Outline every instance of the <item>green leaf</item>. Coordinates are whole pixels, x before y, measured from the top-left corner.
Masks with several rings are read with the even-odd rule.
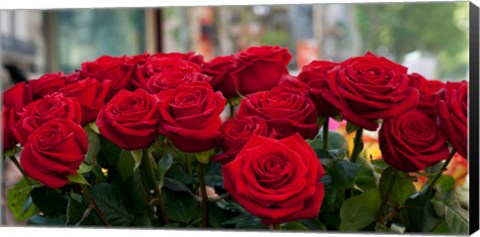
[[[341,231],[357,231],[361,230],[369,225],[375,221],[375,217],[377,213],[380,206],[381,200],[381,195],[379,191],[375,189],[372,189],[346,200],[343,204],[340,210],[340,215],[341,221],[339,229]]]
[[[44,216],[36,215],[28,219],[27,223],[27,225],[38,226],[63,226],[65,222],[65,215],[57,215],[52,217],[48,216]]]
[[[100,143],[101,147],[100,151],[98,155],[99,156],[97,160],[100,165],[105,168],[116,167],[119,158],[122,151],[122,149],[109,140],[102,136],[98,136]]]
[[[132,222],[134,217],[128,208],[127,203],[123,190],[111,184],[105,183],[101,183],[91,187],[91,191],[93,195],[95,201],[97,205],[100,210],[105,216],[110,223],[115,226],[128,226]]]
[[[90,185],[83,175],[78,173],[74,175],[71,175],[67,177],[69,181],[73,183],[84,184],[90,186]]]
[[[388,189],[391,187],[391,192],[388,198],[388,200],[396,207],[404,206],[403,205],[405,202],[412,194],[416,192],[416,190],[408,174],[404,172],[396,170],[395,168],[389,167],[383,171],[379,186],[381,194],[386,194]]]
[[[91,130],[97,134],[100,134],[100,132],[98,128],[98,127],[95,122],[92,122],[86,125],[91,129]]]
[[[430,232],[440,223],[442,219],[437,214],[433,205],[431,201],[434,196],[434,189],[427,189],[419,193],[416,193],[407,199],[405,203],[403,208],[401,208],[399,212],[399,216],[402,222],[407,228],[408,231],[417,232]]]
[[[437,225],[437,227],[431,232],[434,233],[450,233],[450,229],[449,231],[446,221],[443,219],[439,225]]]
[[[300,222],[296,221],[291,221],[293,222],[289,222],[281,229],[292,230],[298,230],[303,231],[308,230],[308,228]]]
[[[124,150],[122,150],[120,156],[116,165],[116,168],[123,182],[126,182],[128,178],[132,176],[134,172],[135,161],[131,152]]]
[[[176,180],[179,181],[185,185],[189,185],[193,182],[193,178],[185,172],[184,168],[182,165],[178,164],[173,164],[171,168],[167,171],[166,176]]]
[[[468,212],[465,210],[461,208],[447,205],[445,211],[445,221],[447,226],[451,233],[456,234],[464,235],[468,235],[469,233],[469,225]]]
[[[159,160],[157,166],[158,164],[158,167],[159,179],[162,180],[167,172],[172,166],[174,162],[173,157],[170,153],[168,153]]]
[[[100,145],[100,140],[98,135],[99,133],[94,131],[90,125],[88,125],[84,127],[87,135],[88,145],[88,150],[86,155],[85,156],[85,162],[91,165],[92,165],[96,164],[97,156],[99,153],[101,148]],[[98,127],[97,130],[98,132]]]
[[[205,166],[205,181],[206,185],[213,187],[214,186],[223,187],[223,177],[221,167],[221,163],[217,162],[211,162]]]
[[[374,170],[370,163],[362,157],[358,157],[357,160],[357,164],[360,164],[361,166],[356,178],[355,183],[355,185],[359,187],[360,189],[365,191],[371,189],[376,189],[377,187],[377,178],[376,178]]]
[[[239,215],[223,222],[222,225],[233,225],[237,228],[244,229],[263,229],[267,228],[267,226],[262,224],[260,218],[254,216],[247,212],[244,212]]]
[[[223,221],[232,218],[234,215],[234,213],[230,211],[221,208],[216,204],[218,203],[209,203],[208,214],[209,225],[212,227],[217,228],[223,227],[222,224]]]
[[[435,184],[435,186],[440,187],[441,191],[441,192],[445,192],[450,189],[453,189],[455,185],[455,179],[452,177],[447,175],[443,175],[439,177],[439,178]]]
[[[177,193],[166,190],[162,192],[164,200],[166,211],[169,219],[176,222],[180,222],[188,224],[192,221],[196,214],[197,209],[195,200],[188,194],[181,193]]]
[[[95,166],[87,164],[84,161],[83,164],[82,162],[77,170],[77,173],[82,174],[84,174],[90,172],[93,168]]]
[[[332,177],[333,185],[338,188],[352,188],[355,182],[356,177],[358,174],[360,170],[361,165],[356,163],[353,163],[348,160],[343,160],[335,163],[332,167],[329,172],[330,176]]]
[[[9,209],[17,221],[21,222],[39,212],[38,208],[34,205],[31,205],[31,200],[30,191],[34,188],[29,185],[25,178],[22,178],[14,187],[8,190],[7,199],[7,204]]]
[[[308,219],[303,219],[298,222],[302,223],[305,226],[309,228],[311,230],[320,230],[324,231],[327,230],[326,226],[317,218],[312,218]]]
[[[346,127],[347,134],[350,134],[358,130],[359,128],[359,127],[349,122],[347,122]]]
[[[328,131],[328,150],[341,150],[346,152],[349,149],[348,142],[345,137],[341,134],[337,132]],[[323,146],[323,133],[320,132],[317,139],[313,140],[311,145],[314,150],[317,149],[325,149]]]
[[[150,218],[146,214],[142,214],[142,215],[135,216],[133,223],[133,226],[140,227],[152,227],[153,225],[153,224]]]
[[[35,204],[45,215],[49,216],[53,216],[57,214],[63,214],[66,212],[67,200],[61,193],[58,189],[50,188],[46,186],[42,186],[36,188],[31,191],[32,200]]]
[[[81,203],[77,201],[78,195],[72,191],[69,196],[68,199],[67,209],[66,214],[66,218],[65,225],[73,225],[79,221],[81,219],[84,209],[81,204]]]
[[[186,192],[190,193],[192,192],[191,189],[179,181],[176,180],[168,177],[164,177],[164,187],[172,191],[179,192]]]
[[[139,169],[134,174],[128,177],[124,184],[124,191],[126,195],[128,207],[129,211],[130,209],[135,214],[153,214],[153,210],[148,207],[148,196],[143,187],[141,174]]]
[[[133,169],[134,171],[137,170],[140,165],[142,161],[143,151],[142,149],[138,150],[134,150],[130,151],[132,155],[134,161],[134,165]],[[123,150],[122,151],[123,153]]]

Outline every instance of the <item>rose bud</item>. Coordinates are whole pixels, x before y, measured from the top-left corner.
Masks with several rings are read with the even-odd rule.
[[[253,215],[261,218],[263,224],[272,225],[303,219],[313,218],[318,215],[324,196],[324,186],[321,180],[325,172],[313,149],[307,144],[299,134],[295,134],[289,137],[279,140],[253,135],[233,161],[222,166],[222,171],[224,178],[224,187],[242,207]]]

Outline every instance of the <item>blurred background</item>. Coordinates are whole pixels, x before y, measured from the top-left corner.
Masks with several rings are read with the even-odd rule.
[[[42,74],[61,71],[69,73],[79,68],[82,62],[93,60],[102,55],[129,55],[147,52],[181,52],[196,51],[209,60],[216,56],[235,53],[253,45],[280,45],[288,48],[294,56],[289,66],[291,73],[296,74],[299,68],[314,59],[325,59],[340,61],[352,56],[363,55],[367,50],[408,66],[411,72],[419,72],[429,79],[456,80],[467,79],[468,63],[468,2],[418,3],[338,4],[309,4],[287,5],[174,7],[151,9],[138,8],[41,10],[0,10],[0,53],[2,64],[15,64],[30,78],[38,77]],[[3,89],[9,86],[2,79]]]
[[[93,9],[37,10],[0,10],[0,60],[4,66],[1,71],[2,90],[6,90],[17,81],[38,78],[43,74],[61,71],[67,74],[80,68],[81,62],[94,60],[102,55],[132,55],[147,52],[185,52],[194,51],[205,56],[206,62],[216,56],[232,54],[254,45],[277,45],[288,47],[293,57],[288,69],[295,76],[301,67],[313,60],[323,59],[337,61],[361,55],[368,51],[384,56],[409,68],[409,73],[417,72],[429,79],[447,80],[451,81],[468,80],[468,2],[411,3],[348,4],[319,4],[189,7]],[[6,190],[17,182],[21,175],[11,163],[6,161],[4,165],[2,198],[6,200]],[[454,178],[468,190],[468,182],[463,183],[468,171],[460,158],[460,174]],[[3,205],[3,225],[19,225]],[[377,146],[373,151],[379,151]]]

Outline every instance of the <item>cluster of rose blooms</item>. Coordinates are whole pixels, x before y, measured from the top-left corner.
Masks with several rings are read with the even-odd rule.
[[[82,126],[95,122],[101,135],[125,150],[148,149],[160,135],[167,138],[180,151],[191,153],[216,151],[210,160],[222,163],[225,189],[248,211],[261,218],[266,225],[317,216],[325,191],[320,180],[325,172],[315,153],[305,140],[315,138],[321,126],[316,122],[319,117],[341,118],[362,129],[373,131],[379,129],[379,141],[384,161],[397,169],[409,172],[423,169],[449,157],[449,144],[463,157],[467,158],[467,100],[468,82],[444,82],[426,79],[418,74],[408,74],[405,67],[382,57],[369,53],[340,62],[314,61],[303,67],[298,76],[289,75],[287,67],[292,57],[287,49],[277,46],[258,46],[227,56],[219,56],[208,62],[195,53],[161,53],[119,57],[103,56],[93,61],[83,63],[80,69],[71,74],[46,74],[37,79],[15,85],[3,94],[3,147],[5,151],[19,145],[23,147],[20,162],[26,174],[48,186],[58,188],[68,183],[67,176],[75,173],[88,150],[87,134]],[[228,103],[237,107],[233,116],[223,121],[220,115]]]

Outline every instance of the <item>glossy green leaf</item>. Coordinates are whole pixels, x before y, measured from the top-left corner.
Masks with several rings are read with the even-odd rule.
[[[74,174],[76,175],[71,175],[67,177],[69,181],[73,183],[84,184],[90,186],[90,185],[83,175],[81,174]]]
[[[97,205],[100,210],[111,224],[117,226],[128,226],[132,222],[134,217],[128,207],[126,198],[123,190],[111,184],[105,183],[101,183],[91,187],[91,191],[93,195],[95,201]]]
[[[216,204],[218,203],[209,203],[208,214],[209,225],[212,227],[217,228],[223,227],[222,225],[223,221],[224,221],[231,218],[236,215],[232,212],[221,208]]]
[[[403,224],[407,227],[407,231],[414,232],[431,232],[440,223],[442,219],[438,216],[434,207],[431,201],[434,196],[434,190],[430,189],[426,189],[420,193],[416,193],[407,199],[405,203],[403,208],[401,208],[399,212],[399,216]]]
[[[167,189],[162,192],[164,201],[166,203],[165,207],[169,219],[176,222],[180,222],[188,224],[192,221],[196,214],[197,210],[197,204],[195,200],[188,194],[168,191]]]
[[[460,207],[455,207],[447,205],[445,211],[445,221],[447,226],[451,233],[456,234],[464,235],[468,235],[469,233],[469,223],[468,212]]]
[[[451,176],[446,175],[442,175],[437,181],[435,185],[436,187],[440,187],[440,190],[443,192],[445,192],[450,189],[453,189],[455,185],[455,179]]]
[[[355,182],[355,180],[360,170],[361,165],[359,164],[353,163],[348,160],[344,160],[340,162],[336,162],[332,167],[329,172],[330,176],[332,177],[333,185],[338,188],[352,188]]]
[[[349,122],[347,122],[346,126],[346,130],[348,134],[350,134],[358,130],[359,128],[359,127]]]
[[[172,154],[169,153],[165,155],[158,161],[158,171],[160,180],[163,180],[163,178],[167,172],[172,166],[174,162],[174,160]]]
[[[21,222],[22,221],[34,215],[39,211],[37,207],[33,204],[31,204],[31,200],[30,191],[34,188],[29,185],[25,178],[22,178],[14,187],[8,190],[7,197],[7,205],[9,209],[17,221]],[[30,201],[30,204],[26,203]]]
[[[65,215],[57,215],[52,217],[48,216],[45,216],[35,215],[28,219],[28,220],[26,224],[28,225],[37,226],[64,226],[65,220]]]
[[[32,200],[35,204],[45,215],[49,216],[53,216],[57,214],[66,214],[67,199],[61,194],[61,192],[57,189],[50,188],[46,186],[43,186],[36,188],[31,191]]]
[[[317,218],[312,218],[308,219],[303,219],[298,221],[304,225],[305,226],[309,228],[307,229],[314,230],[320,230],[324,231],[327,230],[326,226]]]
[[[375,218],[381,203],[381,196],[380,192],[376,189],[372,189],[360,194],[355,196],[349,199],[345,200],[340,210],[340,215],[341,221],[339,229],[341,231],[357,231],[361,230],[369,225],[376,220]]]
[[[100,145],[99,133],[94,131],[90,125],[88,125],[84,127],[87,135],[88,145],[88,150],[84,161],[90,165],[92,165],[96,164],[97,159],[97,155],[99,154],[101,148]]]
[[[176,180],[168,177],[164,177],[163,183],[165,188],[166,188],[172,191],[179,192],[186,192],[190,193],[192,192],[191,189],[179,181]]]
[[[90,172],[92,170],[94,166],[92,165],[87,164],[84,162],[82,163],[81,164],[77,170],[77,173],[82,174],[84,174]]]
[[[123,182],[124,182],[133,175],[134,171],[135,162],[132,153],[128,151],[124,150],[123,149],[116,165],[116,169],[118,172]]]
[[[291,221],[293,222],[288,222],[282,229],[289,230],[293,230],[304,231],[309,229],[305,226],[305,225],[300,222],[296,221]]]
[[[412,194],[416,192],[416,190],[408,174],[404,172],[396,170],[392,166],[383,171],[379,186],[381,194],[386,194],[388,189],[391,188],[391,191],[388,200],[396,207],[402,206],[405,202]]]

